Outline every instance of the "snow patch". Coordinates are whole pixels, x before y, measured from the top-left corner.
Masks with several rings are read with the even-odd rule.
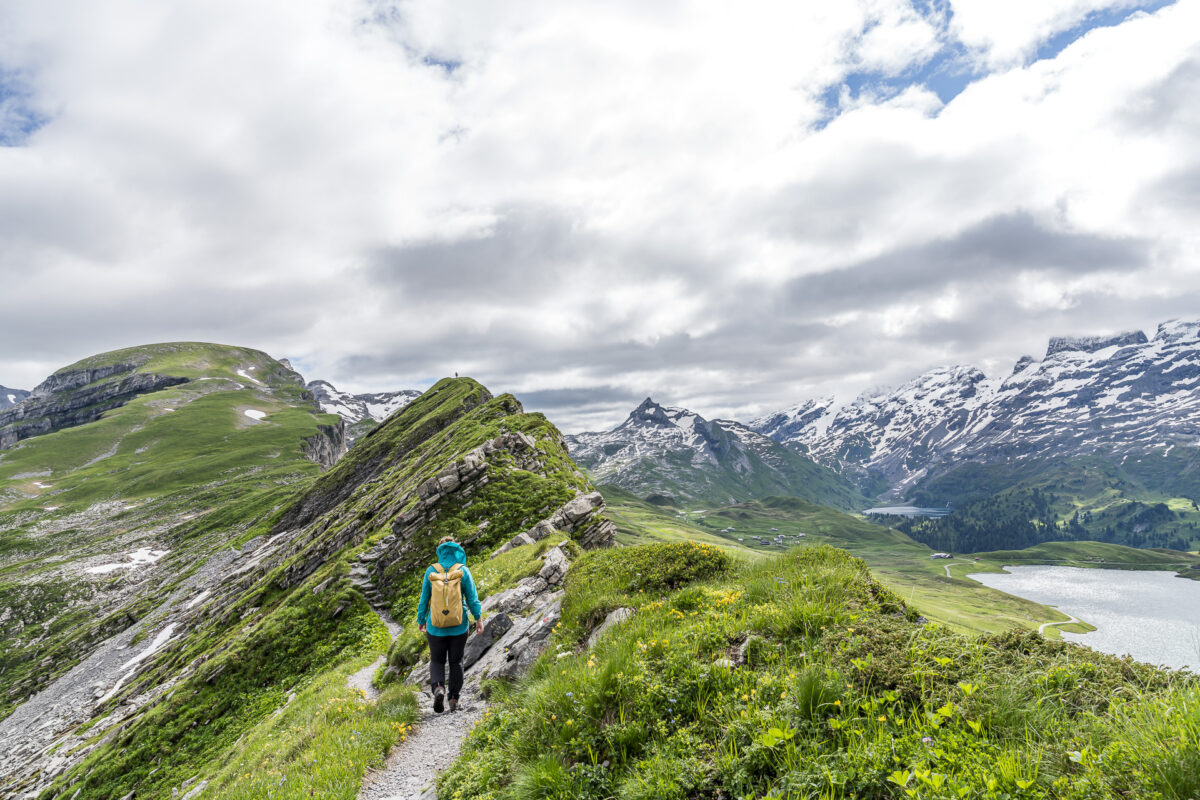
[[[239,369],[235,371],[238,375],[251,381],[259,385],[263,385],[262,381],[249,374],[245,369]],[[254,369],[254,367],[250,367],[250,369]]]
[[[253,409],[248,409],[244,411],[245,416],[255,420],[261,420],[266,417],[266,413],[262,411]]]
[[[90,574],[106,574],[119,569],[132,568],[154,563],[171,551],[167,550],[157,551],[150,548],[140,548],[126,556],[131,560],[124,562],[103,564],[84,570]]]

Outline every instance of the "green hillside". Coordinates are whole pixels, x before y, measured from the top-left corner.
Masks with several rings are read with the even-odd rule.
[[[714,547],[676,542],[586,554],[569,577],[557,657],[544,656],[526,680],[511,688],[497,687],[498,702],[473,731],[459,760],[439,780],[439,798],[486,800],[538,798],[780,798],[1186,798],[1200,794],[1200,694],[1195,677],[1163,671],[1017,631],[973,638],[924,624],[858,560],[828,546],[807,547],[753,562],[731,560]],[[583,646],[593,623],[618,606],[636,609],[633,617],[590,648]]]
[[[956,510],[945,518],[897,521],[902,531],[938,549],[966,552],[1027,547],[1047,541],[1099,541],[1132,546],[1191,550],[1200,545],[1200,464],[1193,461],[1188,448],[1174,454],[1146,456],[1139,459],[1117,460],[1094,457],[1051,461],[1030,459],[1011,464],[981,464],[967,462],[941,472],[917,485],[909,497],[916,505],[953,506]]]
[[[135,372],[187,377],[188,382],[134,397],[90,423],[25,439],[0,453],[0,606],[14,610],[0,626],[0,716],[79,661],[93,644],[144,618],[170,588],[195,570],[202,555],[249,538],[251,521],[283,503],[302,484],[320,474],[320,466],[305,455],[306,441],[322,441],[340,422],[311,405],[298,375],[264,353],[249,349],[197,343],[176,343],[134,348],[97,356],[63,369],[55,375],[119,363],[135,365]],[[127,566],[91,573],[86,569],[128,563],[129,553],[145,547],[167,554],[145,582],[143,567]],[[261,420],[245,415],[247,409],[263,413]],[[78,388],[55,394],[69,399]]]
[[[948,575],[946,566],[958,567],[959,561],[930,560],[931,549],[896,531],[844,513],[795,498],[767,498],[717,509],[690,511],[653,505],[607,486],[602,488],[609,502],[608,513],[617,525],[619,541],[628,544],[686,540],[715,544],[738,558],[755,560],[796,547],[827,545],[841,548],[864,560],[876,577],[922,615],[963,632],[999,632],[1016,628],[1036,630],[1042,623],[1067,619],[1060,611],[989,588],[963,577],[965,571],[988,571],[1000,567],[989,562],[968,570],[956,569]],[[782,545],[760,544],[760,540],[771,542],[782,533],[788,537]],[[1136,563],[1158,564],[1157,556]]]
[[[558,431],[539,414],[526,414],[509,394],[493,398],[483,386],[466,378],[444,380],[373,431],[330,471],[292,487],[290,500],[255,516],[245,535],[254,535],[254,547],[230,564],[231,577],[212,581],[197,610],[176,604],[162,619],[183,631],[104,704],[80,732],[75,749],[87,755],[57,778],[41,797],[120,798],[131,792],[148,797],[168,796],[193,777],[210,781],[208,792],[217,797],[355,797],[367,766],[380,764],[387,750],[402,739],[414,719],[415,705],[409,688],[392,684],[371,704],[347,689],[346,678],[385,654],[391,638],[366,598],[377,592],[380,604],[407,620],[415,604],[421,572],[441,535],[454,535],[478,558],[590,486],[567,456]],[[364,595],[352,581],[368,552],[374,553],[372,591]],[[479,477],[452,489],[440,477],[456,465],[471,465]],[[485,570],[482,577],[489,588],[506,580]]]

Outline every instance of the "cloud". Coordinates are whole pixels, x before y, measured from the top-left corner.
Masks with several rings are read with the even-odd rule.
[[[1138,14],[1132,3],[1017,3],[1001,21],[987,3],[880,0],[825,4],[504,2],[211,0],[102,0],[82,8],[61,0],[17,0],[0,14],[0,127],[0,217],[0,383],[29,388],[51,370],[102,349],[152,341],[199,339],[242,344],[294,359],[309,375],[355,391],[422,386],[457,371],[516,394],[569,430],[615,424],[646,394],[717,417],[746,417],[820,394],[900,381],[939,363],[975,363],[1002,370],[1050,336],[1154,324],[1198,291],[1196,92],[1200,4],[1192,0]]]

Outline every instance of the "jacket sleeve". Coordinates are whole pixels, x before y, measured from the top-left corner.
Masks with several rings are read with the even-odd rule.
[[[464,564],[462,585],[464,598],[474,620],[481,620],[482,611],[473,577],[468,569]]]
[[[431,583],[429,579],[429,570],[427,569],[423,582],[422,590],[417,611],[417,620],[418,626],[427,624],[431,593]]]

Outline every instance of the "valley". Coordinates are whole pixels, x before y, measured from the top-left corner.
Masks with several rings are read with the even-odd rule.
[[[987,495],[951,501],[950,514],[925,516],[861,515],[877,494],[844,465],[824,465],[743,425],[645,401],[613,432],[563,436],[549,420],[467,378],[443,379],[426,391],[354,396],[300,376],[286,362],[252,349],[186,342],[151,345],[95,356],[59,370],[0,418],[0,637],[0,792],[24,800],[107,800],[151,796],[259,798],[426,796],[516,798],[543,796],[650,797],[830,784],[830,764],[842,764],[838,786],[882,798],[930,768],[924,741],[948,734],[937,769],[968,795],[999,758],[1023,765],[1012,777],[1052,798],[1063,780],[1116,787],[1109,771],[1031,761],[1042,751],[1067,764],[1082,744],[1064,737],[1082,712],[1108,763],[1117,764],[1132,738],[1191,711],[1194,679],[1055,642],[1092,628],[1083,620],[968,578],[1019,563],[1199,574],[1189,552],[1082,540],[1095,520],[1123,520],[1134,534],[1184,536],[1192,511],[1173,495],[1165,513],[1133,490],[1168,495],[1176,482],[1123,483],[1097,454]],[[445,534],[465,545],[484,597],[486,633],[472,639],[468,684],[473,717],[435,718],[422,691],[426,646],[411,624],[423,564]],[[1017,695],[1048,710],[1010,729],[1001,712]],[[419,766],[438,737],[454,742],[441,778]],[[849,729],[899,748],[885,765]],[[1119,703],[1081,687],[1092,686],[1140,688]],[[1049,693],[1048,675],[1079,692]],[[1037,746],[1010,735],[1019,728],[1040,738]],[[1108,491],[1106,508],[1079,501]],[[943,542],[950,558],[930,558]]]

